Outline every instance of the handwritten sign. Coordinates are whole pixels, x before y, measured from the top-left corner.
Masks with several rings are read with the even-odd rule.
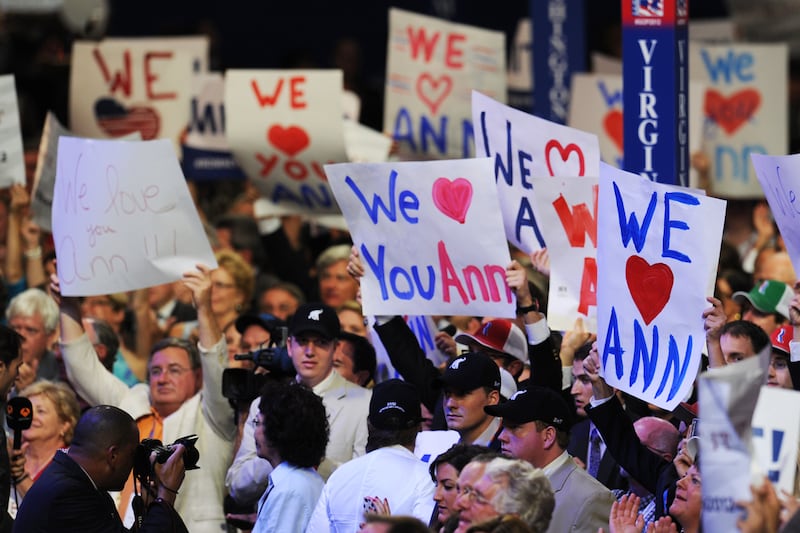
[[[222,74],[201,72],[194,75],[192,79],[191,115],[187,133],[182,143],[182,165],[187,179],[196,180],[245,179],[244,174],[233,159],[225,133],[224,82]]]
[[[576,317],[581,317],[587,331],[597,333],[596,307],[597,303],[597,265],[596,261],[597,235],[598,179],[589,177],[579,178],[548,178],[534,178],[534,191],[535,207],[548,248],[551,265],[547,315],[549,327],[558,330],[567,331],[573,329]]]
[[[385,98],[384,131],[390,132],[397,143],[401,159],[424,159],[471,157],[473,133],[470,108],[470,90],[478,90],[496,99],[505,100],[506,94],[505,37],[503,33],[450,22],[393,8],[389,12],[389,36]]]
[[[62,137],[59,141],[57,171],[52,211],[52,225],[62,293],[67,296],[84,296],[127,291],[175,281],[199,262],[216,269],[216,262],[169,140],[135,142],[95,140]]]
[[[572,96],[569,114],[568,126],[596,134],[599,140],[600,152],[603,161],[618,168],[624,168],[623,159],[624,155],[623,146],[623,105],[622,76],[613,74],[574,74],[572,84]],[[702,101],[707,87],[704,83],[689,81],[688,125],[684,132],[688,134],[690,155],[703,150],[703,114]],[[693,168],[689,170],[689,187],[700,187],[698,172]]]
[[[725,367],[711,369],[700,375],[697,381],[698,397],[701,416],[699,428],[700,468],[702,475],[703,529],[707,531],[737,531],[736,521],[741,515],[741,508],[736,505],[735,501],[752,501],[749,487],[751,480],[751,443],[750,436],[751,420],[765,375],[764,363],[768,361],[770,348],[768,347],[758,355]]]
[[[175,151],[179,153],[179,140],[189,121],[192,73],[197,54],[190,51],[194,47],[207,50],[207,38],[192,39],[117,39],[94,42],[77,42],[73,45],[70,84],[70,128],[78,135],[93,138],[118,138],[138,130],[144,140],[163,138],[172,140]]]
[[[800,206],[798,199],[800,192],[800,155],[772,156],[752,154],[751,159],[757,178],[785,244],[792,263],[796,271],[800,272]]]
[[[226,75],[225,104],[227,119],[227,135],[235,158],[250,180],[267,199],[294,212],[316,212],[335,213],[339,211],[327,183],[323,164],[347,161],[343,136],[342,97],[342,72],[338,70],[227,70]]]
[[[34,222],[38,224],[42,229],[52,233],[51,221],[52,217],[51,209],[55,184],[58,147],[59,138],[63,136],[71,137],[75,135],[62,125],[51,111],[47,113],[40,141],[37,162],[32,190],[31,207]],[[136,131],[128,135],[121,137],[120,140],[141,140],[140,132]]]
[[[502,209],[506,238],[516,247],[528,253],[545,246],[545,240],[534,210],[532,197],[533,183],[532,176],[599,176],[599,144],[595,135],[554,123],[506,106],[474,90],[472,96],[472,108],[477,154],[493,158],[493,170]]]
[[[798,450],[796,445],[800,436],[800,391],[763,386],[761,390],[752,420],[752,441],[755,461],[760,465],[761,472],[771,480],[780,495],[780,488],[790,493],[794,492]]]
[[[716,272],[725,211],[725,201],[705,196],[692,190],[659,184],[603,164],[599,183],[598,240],[597,256],[598,276],[597,298],[598,343],[606,380],[613,386],[670,411],[688,396],[698,369],[705,338],[702,315]]]
[[[788,53],[786,44],[709,45],[691,43],[690,76],[706,83],[708,87],[703,99],[706,134],[706,146],[711,158],[711,189],[715,196],[737,198],[762,198],[763,193],[756,178],[752,175],[749,160],[751,154],[784,154],[788,152]]]
[[[503,235],[496,190],[487,176],[491,173],[492,159],[476,159],[418,162],[326,165],[325,171],[360,253],[366,271],[361,283],[364,315],[406,314],[514,316],[514,297],[505,280],[505,269],[510,262],[508,247]]]
[[[25,184],[26,180],[21,131],[14,76],[10,74],[0,76],[0,187],[8,187],[14,183]]]

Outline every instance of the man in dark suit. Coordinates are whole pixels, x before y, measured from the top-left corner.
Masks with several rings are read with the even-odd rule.
[[[134,458],[139,442],[139,432],[135,421],[125,412],[113,406],[101,405],[87,410],[76,426],[72,443],[67,453],[59,451],[39,479],[28,492],[18,512],[13,532],[54,532],[97,533],[126,532],[112,499],[107,491],[121,491],[134,464]],[[182,445],[176,445],[174,451],[164,464],[155,463],[148,505],[138,532],[186,532],[186,526],[172,506],[185,474]]]
[[[518,459],[526,460],[536,467],[543,469],[551,484],[555,497],[555,506],[548,532],[559,533],[564,531],[594,533],[601,527],[607,527],[611,508],[614,498],[610,491],[576,464],[566,450],[569,439],[571,417],[570,408],[560,394],[548,388],[532,386],[525,390],[519,390],[508,402],[483,408],[487,413],[502,418],[502,430],[499,436],[502,451]]]
[[[591,381],[583,368],[583,362],[591,348],[591,343],[586,343],[575,352],[572,368],[573,382],[571,393],[579,421],[571,428],[569,445],[567,450],[573,458],[577,459],[584,465],[589,474],[610,489],[628,490],[628,480],[621,475],[619,465],[607,448],[602,436],[595,426],[587,417],[586,408],[589,404],[593,393]]]

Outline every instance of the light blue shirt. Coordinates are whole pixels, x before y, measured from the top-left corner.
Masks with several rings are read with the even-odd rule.
[[[257,518],[252,533],[300,533],[304,532],[324,486],[324,482],[321,476],[312,468],[299,468],[284,462],[278,465],[269,475],[269,481],[267,489],[259,501]]]

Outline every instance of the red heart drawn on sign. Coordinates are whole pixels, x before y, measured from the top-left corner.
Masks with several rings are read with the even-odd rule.
[[[705,105],[705,114],[716,123],[729,135],[735,133],[742,125],[753,117],[761,102],[761,95],[756,89],[744,89],[733,94],[726,98],[716,90],[710,89],[706,92]]]
[[[473,192],[471,182],[463,178],[458,178],[452,181],[443,177],[438,179],[433,183],[432,194],[434,203],[440,212],[462,224],[465,222],[466,216],[470,205]]]
[[[112,98],[100,98],[95,102],[94,111],[98,126],[109,136],[114,138],[123,136],[139,131],[143,140],[151,140],[157,138],[160,128],[160,117],[155,109],[143,106],[134,106],[127,108]]]
[[[416,84],[416,90],[420,99],[430,108],[432,114],[436,114],[439,107],[452,90],[452,79],[447,75],[441,75],[438,79],[434,79],[429,73],[424,73],[418,77]]]
[[[623,113],[619,110],[611,110],[605,115],[603,122],[603,126],[606,133],[613,142],[621,154],[623,151]]]
[[[569,143],[566,147],[562,146],[560,142],[554,139],[550,139],[546,144],[545,149],[545,158],[550,176],[556,176],[551,163],[550,155],[553,149],[558,151],[560,158],[559,165],[563,165],[563,163],[567,163],[570,158],[570,154],[574,152],[578,155],[579,163],[579,167],[578,176],[584,176],[585,166],[584,156],[580,147],[574,143]],[[564,171],[557,174],[563,176],[570,175],[574,175],[571,171]]]
[[[286,128],[279,125],[273,125],[268,129],[267,138],[271,144],[290,157],[292,157],[309,146],[310,140],[305,130],[298,126],[290,126]]]
[[[669,301],[674,280],[673,274],[669,266],[663,263],[658,263],[651,265],[644,259],[634,255],[629,258],[626,264],[626,280],[631,296],[645,323],[649,324],[663,309],[665,305]]]

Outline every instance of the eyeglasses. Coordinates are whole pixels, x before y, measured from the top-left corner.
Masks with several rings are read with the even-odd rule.
[[[768,365],[772,366],[776,370],[785,370],[788,368],[789,364],[787,359],[779,357],[773,357]]]
[[[176,365],[169,365],[166,369],[159,367],[153,367],[149,369],[149,373],[150,377],[157,378],[161,377],[165,372],[171,378],[179,378],[183,374],[191,370],[190,368],[186,368]]]
[[[230,289],[235,287],[237,286],[233,283],[227,283],[216,281],[211,284],[212,288],[217,289]]]
[[[479,505],[486,505],[490,504],[490,501],[478,491],[472,487],[466,487],[462,488],[459,488],[458,492],[460,497],[463,497],[468,499]]]

